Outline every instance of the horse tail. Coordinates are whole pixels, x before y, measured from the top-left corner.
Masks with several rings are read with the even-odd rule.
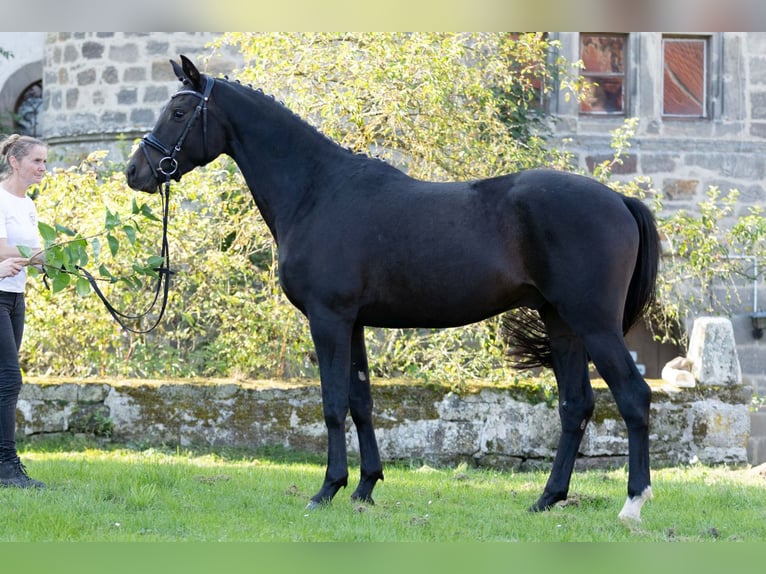
[[[502,336],[507,346],[507,358],[511,366],[519,370],[547,367],[552,367],[552,354],[550,346],[550,338],[537,310],[522,307],[508,311],[502,315],[500,328]]]
[[[628,197],[623,197],[624,202],[638,224],[640,242],[635,266],[629,285],[623,315],[622,327],[624,335],[646,312],[654,301],[661,248],[659,236],[653,215],[648,207],[639,199]],[[552,367],[552,356],[549,337],[544,324],[536,310],[520,308],[506,312],[501,319],[501,333],[508,346],[508,356],[511,366],[520,369],[527,369],[545,367]]]
[[[661,249],[661,245],[659,235],[654,217],[650,209],[640,199],[629,197],[623,197],[624,202],[638,224],[640,243],[634,271],[630,282],[624,310],[622,327],[625,334],[646,313],[654,301]]]

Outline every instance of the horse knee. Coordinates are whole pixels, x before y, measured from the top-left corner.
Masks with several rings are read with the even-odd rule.
[[[347,411],[338,409],[324,409],[324,419],[327,429],[335,429],[344,428],[346,423]]]

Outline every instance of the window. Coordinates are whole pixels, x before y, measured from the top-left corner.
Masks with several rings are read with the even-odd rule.
[[[39,116],[43,101],[42,92],[42,81],[37,81],[27,87],[19,97],[14,112],[14,120],[15,128],[18,133],[35,137],[39,137],[40,124],[39,123]]]
[[[580,34],[580,56],[585,68],[581,74],[589,83],[589,88],[585,98],[580,104],[580,110],[581,114],[598,115],[625,115],[625,95],[627,34]]]
[[[682,38],[664,37],[662,44],[663,83],[662,94],[662,115],[670,117],[681,117],[702,118],[707,117],[708,70],[708,43],[706,39],[700,38]]]

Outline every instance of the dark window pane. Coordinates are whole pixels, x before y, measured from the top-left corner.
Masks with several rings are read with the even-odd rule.
[[[38,81],[28,86],[18,99],[14,112],[14,117],[15,129],[18,133],[35,137],[39,137],[40,125],[39,126],[40,113],[43,101],[42,92],[42,82]]]
[[[581,111],[586,112],[623,112],[623,78],[619,77],[605,77],[593,76],[589,78],[592,83],[588,91],[588,95],[581,104]]]
[[[626,35],[580,34],[580,56],[584,65],[583,75],[590,85],[586,98],[580,105],[580,113],[593,114],[622,114],[625,110],[625,65]]]
[[[698,39],[664,39],[663,44],[663,114],[667,115],[705,117],[706,75],[706,44],[704,40]]]

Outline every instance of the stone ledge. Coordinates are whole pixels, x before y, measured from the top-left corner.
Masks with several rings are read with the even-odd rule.
[[[19,434],[29,437],[54,433],[109,433],[113,441],[144,445],[253,447],[274,445],[323,453],[326,442],[318,381],[98,381],[90,382],[29,379],[22,389],[17,415]],[[467,461],[492,467],[523,468],[553,459],[560,428],[555,400],[522,387],[473,385],[459,395],[445,387],[398,380],[374,383],[375,421],[382,457],[386,460],[422,460],[440,464]],[[748,389],[740,386],[680,388],[653,381],[650,441],[654,465],[685,463],[694,459],[711,464],[746,464],[750,425]],[[595,382],[596,410],[582,443],[580,466],[624,465],[627,452],[627,432],[606,386]],[[347,442],[350,453],[358,453],[356,436],[349,417]]]

